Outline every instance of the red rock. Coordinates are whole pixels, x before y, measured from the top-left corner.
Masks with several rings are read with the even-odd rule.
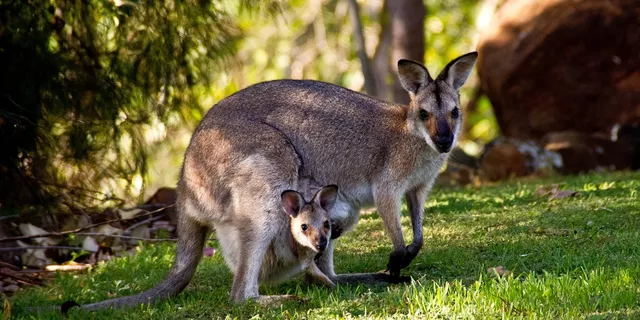
[[[524,140],[531,139],[538,141],[548,132],[571,130],[586,133],[608,133],[613,126],[640,123],[640,0],[508,0],[498,11],[492,24],[482,36],[478,46],[479,57],[476,63],[483,90],[492,102],[498,123],[504,135]]]

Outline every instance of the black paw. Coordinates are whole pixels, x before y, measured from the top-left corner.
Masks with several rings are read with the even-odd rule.
[[[394,277],[399,277],[400,275],[400,270],[403,268],[405,252],[407,250],[403,250],[399,251],[395,251],[390,254],[389,260],[387,266],[387,270],[390,275]]]
[[[331,240],[336,239],[342,235],[343,230],[342,226],[337,223],[334,221],[332,221],[331,226]]]
[[[407,283],[411,282],[411,277],[407,276],[403,276],[397,275],[395,276],[390,274],[389,270],[383,270],[377,274],[379,278],[379,281],[388,283],[393,284],[400,284]]]
[[[60,310],[63,315],[67,315],[67,312],[71,309],[75,307],[80,307],[80,305],[76,302],[74,300],[70,300],[65,302],[61,305]]]
[[[387,270],[389,274],[396,277],[400,277],[400,270],[408,266],[417,255],[419,253],[420,247],[411,244],[403,250],[395,251],[390,254],[389,261],[387,265]]]

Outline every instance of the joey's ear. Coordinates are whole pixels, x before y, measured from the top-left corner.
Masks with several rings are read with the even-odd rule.
[[[421,64],[417,62],[410,60],[406,59],[402,59],[398,61],[398,73],[400,81],[404,89],[413,94],[415,94],[422,88],[432,81],[432,79],[427,69]]]
[[[457,91],[463,86],[471,72],[478,56],[477,52],[470,52],[455,59],[450,62],[437,77],[438,80],[443,80]]]
[[[327,185],[318,191],[314,196],[314,202],[316,203],[326,211],[330,210],[334,205],[337,199],[338,186],[334,185]]]
[[[283,208],[287,214],[294,218],[297,216],[301,209],[304,205],[304,201],[301,195],[296,191],[291,190],[287,190],[281,193],[281,199],[283,206]]]

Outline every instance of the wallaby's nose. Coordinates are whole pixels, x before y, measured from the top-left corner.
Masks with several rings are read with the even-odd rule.
[[[320,251],[324,251],[326,249],[328,242],[328,241],[327,237],[323,236],[321,236],[319,243],[317,246],[317,249]]]
[[[452,135],[448,135],[446,136],[436,136],[435,143],[440,152],[448,152],[452,144],[453,140],[453,136]]]

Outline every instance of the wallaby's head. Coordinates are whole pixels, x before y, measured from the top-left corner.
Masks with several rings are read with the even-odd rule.
[[[403,59],[398,61],[398,68],[399,78],[404,89],[408,91],[411,98],[407,118],[409,128],[424,138],[429,146],[438,152],[443,153],[449,152],[455,144],[462,117],[458,92],[469,76],[477,57],[477,52],[471,52],[456,58],[448,64],[434,80],[423,65],[414,61]]]
[[[307,247],[317,252],[321,252],[325,250],[328,244],[330,238],[331,224],[329,212],[335,203],[337,198],[338,187],[334,185],[328,185],[318,190],[310,202],[306,202],[302,195],[296,191],[290,190],[285,191],[281,194],[281,198],[284,210],[290,217],[290,224],[291,232],[295,241],[302,246]]]

